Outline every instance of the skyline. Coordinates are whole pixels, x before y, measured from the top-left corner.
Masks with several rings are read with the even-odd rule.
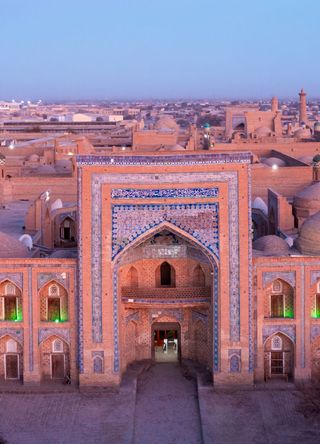
[[[141,0],[134,2],[123,0],[105,2],[98,0],[91,2],[70,0],[67,4],[61,0],[46,6],[38,0],[31,0],[26,4],[21,0],[4,1],[2,7],[2,22],[0,37],[3,44],[3,59],[5,67],[0,85],[0,98],[4,99],[57,101],[88,100],[143,100],[162,99],[166,100],[237,99],[270,99],[274,94],[281,98],[296,98],[302,86],[310,98],[320,97],[316,76],[320,62],[312,55],[317,42],[316,31],[320,5],[311,0],[307,0],[301,9],[301,3],[283,0],[280,5],[274,0],[262,5],[252,0],[243,1],[240,9],[236,0],[229,1],[227,6],[206,0],[194,1],[177,1],[173,4],[166,0],[162,1],[160,5]]]

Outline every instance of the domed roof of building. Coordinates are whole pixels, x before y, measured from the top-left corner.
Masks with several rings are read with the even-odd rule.
[[[28,161],[34,162],[38,162],[39,160],[39,155],[38,155],[34,153],[32,154],[28,157]]]
[[[285,161],[279,158],[275,157],[269,157],[271,158],[267,158],[263,160],[262,159],[262,163],[271,167],[274,165],[277,165],[278,167],[282,167],[287,165]]]
[[[320,210],[318,212],[309,217],[302,225],[299,232],[299,237],[295,241],[295,245],[298,250],[303,254],[310,255],[320,255]]]
[[[65,249],[63,250],[57,250],[52,253],[51,252],[50,258],[75,258],[77,257],[77,253],[75,250]]]
[[[318,122],[315,122],[314,127],[314,131],[320,132],[320,121],[316,121]]]
[[[29,257],[29,253],[27,248],[23,243],[9,235],[5,233],[1,232],[0,233],[0,258],[22,258]]]
[[[313,157],[311,156],[301,156],[303,157],[299,157],[298,160],[300,160],[300,161],[305,163],[309,165],[312,163],[313,159]]]
[[[48,175],[55,174],[56,172],[54,168],[50,165],[41,165],[36,169],[36,173],[40,175]]]
[[[320,182],[317,182],[308,186],[294,196],[293,201],[293,207],[297,207],[310,210],[320,210]]]
[[[310,129],[306,128],[300,128],[296,130],[295,130],[293,134],[295,138],[301,139],[310,138],[311,134]]]
[[[267,235],[256,239],[253,243],[253,249],[257,250],[261,252],[266,256],[279,255],[283,255],[288,254],[289,250],[289,246],[287,242],[283,239],[275,235]]]
[[[270,128],[261,126],[262,127],[255,128],[257,129],[253,132],[255,133],[257,137],[267,137],[271,135],[272,134],[272,130]]]
[[[155,124],[155,129],[162,130],[172,130],[177,131],[179,130],[179,126],[173,118],[169,116],[161,116]]]
[[[256,197],[253,202],[252,207],[253,209],[257,209],[261,210],[266,216],[268,213],[268,208],[266,204],[262,198],[260,197]]]

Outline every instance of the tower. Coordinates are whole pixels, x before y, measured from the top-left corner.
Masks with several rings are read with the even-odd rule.
[[[307,121],[307,117],[306,98],[306,94],[302,88],[299,94],[300,99],[299,106],[299,124],[306,123]]]
[[[271,105],[271,111],[273,112],[277,112],[278,110],[278,98],[274,96],[273,98],[272,96]]]

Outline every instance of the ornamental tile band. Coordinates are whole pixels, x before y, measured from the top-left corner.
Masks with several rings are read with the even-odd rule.
[[[214,198],[218,197],[218,192],[220,190],[216,187],[212,188],[187,188],[155,189],[148,189],[118,188],[112,189],[111,195],[112,199],[135,199],[158,198]]]
[[[87,165],[110,165],[115,166],[119,165],[146,166],[150,165],[151,166],[181,165],[222,164],[238,163],[243,164],[251,164],[251,153],[245,152],[239,153],[219,153],[197,154],[178,155],[170,156],[166,155],[162,156],[149,156],[145,155],[129,156],[130,155],[122,156],[103,156],[81,155],[76,155],[77,166]]]
[[[197,183],[206,182],[227,183],[228,187],[229,246],[230,280],[230,340],[238,341],[240,337],[240,301],[239,278],[239,252],[238,179],[237,172],[210,172],[208,173],[171,173],[159,174],[156,179],[154,174],[145,173],[140,175],[125,173],[92,174],[91,185],[92,198],[91,211],[92,267],[91,273],[92,289],[92,340],[97,343],[102,341],[102,261],[102,230],[101,222],[102,185],[107,184],[128,184],[133,183],[154,184],[158,186],[159,182],[168,184],[177,183]],[[118,371],[119,367],[118,332],[118,316],[117,312],[118,300],[117,277],[113,276],[114,287],[113,291],[114,317],[113,324],[115,357],[114,358],[114,371]],[[219,341],[216,335],[215,342],[215,369],[218,369],[218,351]],[[215,299],[215,317],[218,318],[218,295]],[[216,279],[214,291],[218,293],[218,284]],[[130,238],[128,246],[134,240]],[[196,239],[199,247],[199,240],[200,236]],[[244,159],[250,159],[246,155]],[[182,206],[179,212],[183,212]]]
[[[208,203],[204,204],[177,204],[159,205],[155,204],[127,205],[112,205],[112,260],[128,245],[144,233],[159,225],[163,222],[169,222],[190,234],[218,258],[219,256],[219,238],[218,215],[218,203]]]

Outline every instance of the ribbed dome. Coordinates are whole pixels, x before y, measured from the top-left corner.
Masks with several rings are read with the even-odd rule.
[[[7,234],[2,232],[0,232],[0,258],[22,258],[29,257],[29,253],[27,248],[23,243]]]
[[[268,235],[257,239],[253,243],[253,249],[263,252],[265,256],[279,255],[283,255],[288,254],[289,246],[285,240],[275,235]]]
[[[317,182],[305,188],[294,196],[293,202],[293,206],[304,209],[313,210],[317,211],[320,210],[320,182]]]
[[[302,225],[299,233],[299,237],[296,239],[295,244],[296,248],[303,254],[312,255],[320,255],[320,211],[313,215],[308,218]]]

